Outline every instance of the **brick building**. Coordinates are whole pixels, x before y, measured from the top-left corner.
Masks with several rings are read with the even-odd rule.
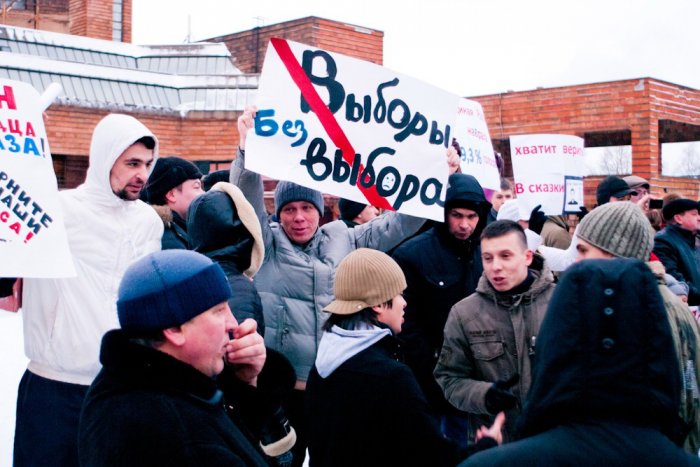
[[[473,97],[483,106],[494,147],[505,156],[507,177],[512,175],[508,137],[514,135],[544,133],[570,134],[582,137],[586,148],[630,145],[632,149],[632,173],[647,179],[660,194],[674,192],[696,199],[700,198],[700,179],[662,176],[661,149],[663,143],[700,141],[700,91],[651,78],[625,80]],[[584,185],[587,207],[595,205],[595,188],[602,177],[586,177]]]
[[[238,140],[235,120],[246,105],[254,102],[258,78],[269,37],[281,37],[381,64],[383,60],[383,32],[317,17],[308,17],[208,39],[206,43],[165,46],[138,46],[130,43],[132,0],[0,0],[0,76],[31,82],[40,92],[54,80],[63,84],[64,94],[49,108],[47,130],[60,187],[74,187],[84,179],[92,127],[108,112],[130,113],[140,119],[160,137],[162,154],[184,157],[196,162],[204,172],[228,167]],[[584,138],[586,147],[632,146],[632,171],[664,189],[697,198],[700,182],[696,179],[661,176],[661,144],[674,141],[700,141],[700,91],[648,78],[473,97],[482,103],[495,148],[504,155],[509,170],[508,136],[535,133],[575,134]],[[592,194],[600,177],[588,177],[585,184],[587,205],[592,206]]]
[[[206,42],[165,46],[141,46],[130,44],[132,0],[0,0],[0,77],[30,82],[40,93],[52,82],[61,82],[64,92],[48,110],[47,133],[60,188],[74,187],[83,181],[87,166],[91,131],[106,113],[119,112],[134,115],[159,136],[162,154],[187,158],[198,164],[204,173],[229,167],[238,141],[236,119],[245,106],[254,102],[259,72],[269,37],[281,37],[381,64],[383,55],[383,32],[314,17],[305,18],[211,39]],[[336,201],[331,197],[326,200],[331,209]],[[270,190],[275,184],[267,181],[266,185]]]
[[[308,17],[256,28],[250,30],[212,38],[206,41],[224,42],[235,58],[237,67],[248,73],[260,73],[265,55],[267,44],[270,38],[279,37],[368,61],[379,65],[383,65],[383,32],[362,27],[315,17]]]

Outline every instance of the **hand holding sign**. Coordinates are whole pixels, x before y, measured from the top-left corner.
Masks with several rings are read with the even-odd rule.
[[[450,146],[447,151],[448,172],[449,176],[455,173],[460,172],[460,158],[458,152],[454,147],[455,146]]]
[[[257,111],[257,107],[253,105],[254,106],[246,106],[246,107],[242,115],[238,117],[237,124],[239,135],[239,147],[241,150],[245,150],[246,139],[248,131],[254,127],[254,121]]]
[[[491,163],[497,187],[498,178],[481,106],[420,82],[370,63],[280,39],[271,39],[259,84],[258,100],[253,125],[254,132],[249,134],[252,113],[244,113],[240,122],[241,142],[247,147],[246,168],[273,178],[290,181],[361,203],[442,221],[444,195],[448,175],[456,171],[460,162],[464,171],[466,154],[477,155],[470,170],[478,172]],[[448,150],[459,110],[465,108],[477,122],[465,120],[459,130],[464,132],[465,155],[449,151],[446,161],[443,151]],[[483,147],[471,144],[470,133]]]

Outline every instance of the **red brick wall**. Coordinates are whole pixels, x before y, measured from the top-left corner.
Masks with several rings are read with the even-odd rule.
[[[600,83],[473,97],[482,104],[492,139],[507,139],[510,135],[543,133],[571,134],[583,137],[585,133],[605,131],[631,130],[633,158],[633,173],[649,180],[653,186],[697,198],[700,187],[700,180],[661,176],[660,146],[658,140],[658,120],[665,119],[700,125],[700,91],[649,78]],[[588,177],[585,182],[586,203],[590,208],[594,203],[595,188],[602,177]]]
[[[255,73],[261,71],[268,42],[270,38],[275,37],[283,38],[379,64],[383,64],[383,32],[362,27],[315,17],[309,17],[253,29],[233,34],[207,39],[207,41],[224,42],[235,58],[236,64],[244,73]]]
[[[112,0],[70,0],[69,29],[69,34],[77,35],[99,39],[112,40],[112,8],[113,4]],[[123,42],[131,42],[132,4],[132,0],[123,0]]]
[[[221,168],[226,168],[235,155],[238,138],[236,122],[237,114],[229,113],[214,119],[204,119],[192,118],[182,119],[178,116],[168,116],[148,114],[132,114],[148,127],[159,138],[161,155],[176,156],[192,160],[205,160],[218,161]],[[49,109],[46,124],[47,134],[52,155],[75,156],[88,159],[92,131],[96,125],[107,113],[90,109],[62,106],[54,106]],[[85,178],[83,174],[66,174],[66,187],[73,187]]]

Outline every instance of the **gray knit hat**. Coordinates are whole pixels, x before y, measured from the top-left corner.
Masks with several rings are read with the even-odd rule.
[[[276,214],[278,219],[283,206],[291,202],[300,201],[305,201],[313,204],[322,216],[324,212],[324,203],[323,196],[319,191],[304,187],[288,181],[280,181],[277,186],[274,194]]]
[[[654,242],[654,231],[648,219],[639,207],[631,202],[616,202],[605,204],[594,209],[581,221],[576,232],[577,236],[587,242],[615,256],[629,258],[634,258],[644,261],[648,261]]]
[[[187,250],[175,249],[154,252],[133,263],[126,271],[119,287],[117,304],[118,318],[123,329],[134,331],[157,331],[181,325],[212,307],[228,300],[231,296],[231,288],[221,267],[202,254]]]
[[[359,248],[348,255],[341,261],[336,271],[334,283],[334,292],[336,299],[323,309],[324,311],[335,314],[346,315],[356,313],[366,308],[382,304],[402,293],[407,287],[406,279],[399,265],[388,255],[377,250],[365,248]]]

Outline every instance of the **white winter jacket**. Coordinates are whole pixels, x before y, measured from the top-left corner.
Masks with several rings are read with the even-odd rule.
[[[106,331],[119,327],[116,309],[116,300],[119,283],[126,269],[132,262],[148,253],[159,250],[164,225],[153,209],[141,201],[126,201],[119,198],[112,192],[109,179],[112,166],[121,153],[141,137],[150,136],[156,140],[154,156],[158,157],[158,144],[155,136],[139,121],[130,116],[113,114],[104,118],[95,129],[90,147],[89,166],[85,183],[77,188],[59,193],[70,250],[77,273],[75,278],[52,279],[24,279],[23,310],[25,353],[30,360],[28,367],[35,374],[50,379],[74,384],[89,385],[100,370],[99,353],[101,338]]]

